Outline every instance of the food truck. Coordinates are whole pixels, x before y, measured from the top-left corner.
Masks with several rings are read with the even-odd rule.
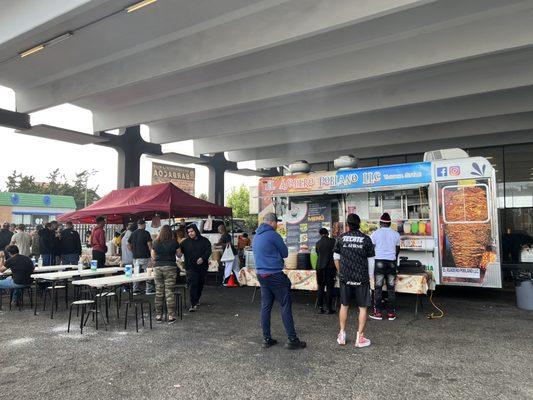
[[[463,158],[446,157],[444,150],[439,158],[434,152],[426,153],[423,162],[300,174],[266,178],[261,178],[259,184],[260,216],[268,212],[275,212],[283,219],[278,228],[292,253],[303,247],[312,249],[319,238],[318,230],[324,226],[335,238],[345,230],[344,222],[348,213],[357,213],[362,221],[360,230],[369,235],[378,228],[381,214],[386,211],[391,215],[392,227],[401,234],[400,257],[419,261],[431,273],[436,284],[501,288],[501,274],[495,171],[487,159],[480,157],[469,157],[463,152]]]

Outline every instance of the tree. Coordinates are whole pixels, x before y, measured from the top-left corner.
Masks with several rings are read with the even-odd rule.
[[[245,220],[246,224],[249,229],[256,229],[258,221],[256,214],[250,214],[249,209],[249,200],[250,196],[249,189],[243,185],[238,188],[233,188],[227,198],[226,202],[227,206],[233,208],[233,216],[236,218],[241,218]]]
[[[98,186],[94,188],[86,188],[87,180],[95,171],[89,171],[85,170],[76,174],[74,179],[70,184],[64,175],[61,175],[59,169],[54,169],[47,177],[48,181],[43,184],[37,184],[33,175],[24,175],[15,171],[6,179],[6,189],[10,192],[29,193],[73,196],[76,204],[76,208],[83,208],[85,204],[85,197],[87,191],[87,206],[100,198],[96,192]]]

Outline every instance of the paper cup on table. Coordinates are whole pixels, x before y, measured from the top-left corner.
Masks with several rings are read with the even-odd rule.
[[[150,277],[153,275],[153,269],[152,267],[148,267],[147,270],[147,276]]]

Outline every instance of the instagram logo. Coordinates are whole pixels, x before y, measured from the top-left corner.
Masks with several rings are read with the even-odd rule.
[[[449,175],[452,176],[459,176],[461,173],[460,167],[458,166],[453,166],[449,167]]]

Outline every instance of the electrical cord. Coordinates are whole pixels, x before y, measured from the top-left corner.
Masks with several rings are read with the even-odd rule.
[[[433,312],[432,313],[427,315],[427,318],[430,319],[438,319],[443,318],[445,314],[443,310],[436,305],[433,301],[433,298],[434,290],[431,290],[431,295],[430,293],[429,301],[434,308],[440,312],[441,313],[437,314]]]

